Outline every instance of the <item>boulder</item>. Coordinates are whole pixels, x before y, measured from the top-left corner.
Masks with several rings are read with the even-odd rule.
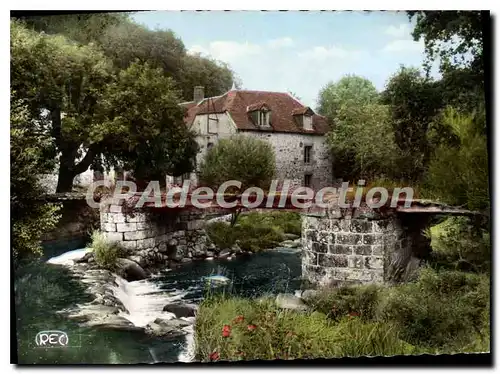
[[[276,304],[279,308],[293,310],[303,311],[307,309],[306,305],[302,299],[292,294],[289,294],[281,293],[277,295],[276,300]]]
[[[177,327],[166,325],[162,325],[152,322],[147,325],[145,329],[146,333],[159,337],[174,338],[186,335],[186,332]]]
[[[191,324],[191,323],[182,319],[170,319],[158,318],[154,320],[154,323],[159,325],[161,326],[170,327],[174,328],[181,329],[184,327],[192,325]]]
[[[242,252],[242,250],[238,244],[236,242],[231,248],[231,252],[238,254]]]
[[[218,253],[218,257],[220,258],[224,258],[229,256],[231,253],[228,249],[224,249],[222,250]]]
[[[174,304],[168,304],[163,308],[163,312],[164,311],[175,314],[176,318],[189,317],[194,317],[196,314],[197,306],[192,304],[172,303]]]
[[[89,262],[89,260],[94,258],[94,253],[92,252],[87,252],[82,258],[75,260],[75,263],[85,263]]]
[[[166,253],[168,249],[167,244],[164,242],[160,242],[162,243],[159,243],[157,247],[159,252],[162,253]]]
[[[138,264],[132,260],[123,258],[119,258],[116,263],[117,269],[116,273],[128,281],[132,281],[146,279],[147,275],[144,269]]]
[[[289,233],[285,233],[284,236],[287,240],[295,240],[300,238],[300,236],[295,234]]]
[[[146,266],[146,262],[144,258],[140,256],[136,255],[132,256],[129,256],[128,259],[135,262],[136,263],[140,266],[142,267]]]

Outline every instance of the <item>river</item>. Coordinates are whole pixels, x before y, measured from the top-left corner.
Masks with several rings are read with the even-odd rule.
[[[151,337],[142,332],[122,331],[80,327],[73,321],[56,312],[89,301],[89,296],[83,287],[62,264],[82,256],[85,251],[80,249],[52,258],[46,263],[33,264],[15,278],[21,279],[16,287],[16,312],[18,336],[18,350],[19,364],[124,364],[189,361],[193,359],[194,340],[191,326],[188,334],[184,337],[168,340]],[[162,314],[163,305],[178,299],[190,303],[200,303],[207,289],[206,276],[222,275],[232,280],[223,290],[245,297],[257,297],[266,293],[293,292],[299,289],[301,271],[300,250],[294,249],[278,248],[266,252],[242,256],[231,259],[205,260],[184,264],[176,269],[162,271],[147,280],[132,282],[120,280],[116,294],[130,312],[124,316],[137,326],[144,326]],[[35,345],[36,333],[44,330],[58,330],[66,332],[71,343],[65,348],[40,348]]]

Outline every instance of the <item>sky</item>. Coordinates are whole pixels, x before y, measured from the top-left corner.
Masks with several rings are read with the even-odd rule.
[[[152,11],[136,13],[132,18],[150,28],[172,29],[184,43],[189,53],[200,53],[228,63],[242,81],[242,89],[287,92],[292,92],[305,105],[315,108],[320,90],[329,82],[335,81],[348,74],[360,75],[370,80],[380,92],[389,78],[398,70],[400,65],[421,67],[425,57],[423,41],[414,42],[411,33],[414,26],[403,12],[328,12],[310,11],[306,12],[292,11],[285,12],[233,11],[228,12],[220,11],[201,12],[185,11]],[[435,67],[432,75],[438,76]]]

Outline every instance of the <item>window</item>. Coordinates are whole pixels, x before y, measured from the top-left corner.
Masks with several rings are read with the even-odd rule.
[[[270,111],[263,110],[258,112],[258,122],[259,126],[269,126]]]
[[[308,115],[304,115],[303,118],[303,126],[305,130],[313,130],[312,123],[312,116]]]
[[[209,151],[212,147],[213,149],[213,145],[215,145],[211,142],[208,142],[210,143],[207,143],[207,151]]]
[[[304,146],[304,163],[310,163],[311,161],[312,146]]]
[[[304,187],[311,187],[312,181],[312,174],[306,174],[304,177]]]

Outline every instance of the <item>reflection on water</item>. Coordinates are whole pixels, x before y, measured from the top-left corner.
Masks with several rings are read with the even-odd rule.
[[[39,263],[26,266],[16,274],[16,314],[18,338],[18,355],[20,363],[44,363],[49,364],[92,363],[96,364],[174,362],[186,355],[182,348],[186,346],[186,338],[179,338],[168,341],[148,336],[142,332],[105,330],[94,328],[83,328],[55,312],[89,301],[82,284],[74,280],[68,270],[61,266],[50,264]],[[223,275],[231,280],[229,291],[246,297],[253,297],[272,292],[292,292],[300,287],[300,278],[301,270],[299,251],[282,249],[225,260],[199,261],[183,265],[176,269],[159,273],[147,281],[131,282],[126,285],[128,292],[148,299],[143,305],[150,305],[152,310],[145,310],[136,299],[135,304],[128,306],[138,309],[134,315],[141,316],[140,324],[144,325],[149,317],[153,318],[160,313],[165,296],[195,303],[202,301],[207,282],[205,278],[214,275]],[[34,346],[36,333],[43,330],[61,330],[66,332],[71,340],[79,342],[80,347],[44,349]],[[154,293],[148,294],[147,289],[154,285]]]

